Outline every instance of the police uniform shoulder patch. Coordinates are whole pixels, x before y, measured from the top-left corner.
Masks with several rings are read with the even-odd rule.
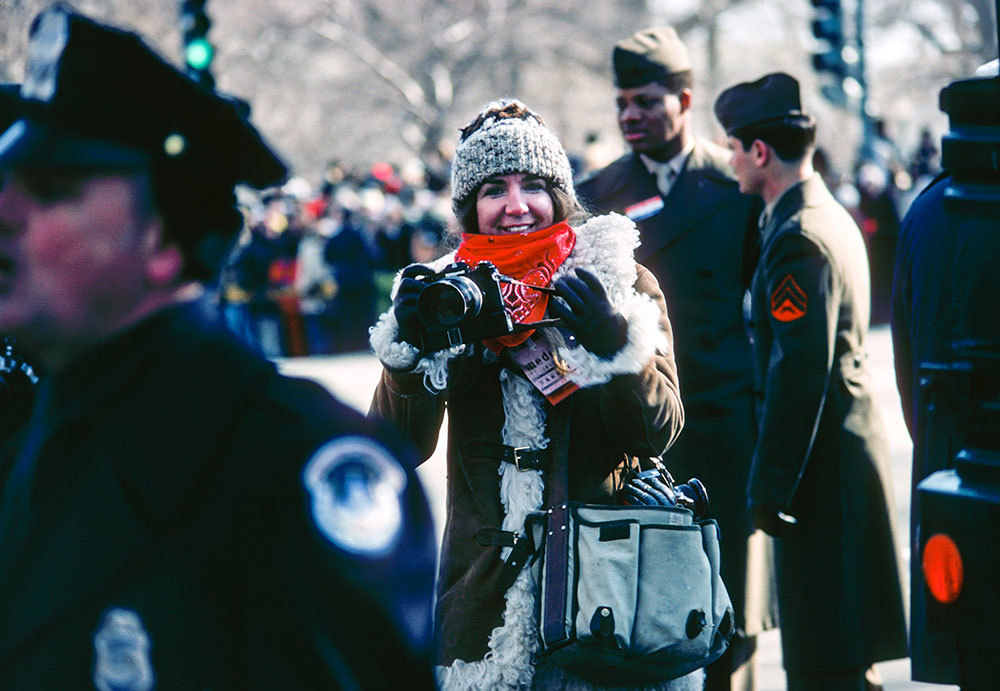
[[[780,322],[790,322],[798,319],[806,315],[807,307],[807,295],[798,284],[791,274],[787,274],[779,283],[772,293],[770,299],[772,316]]]
[[[94,639],[95,656],[94,683],[98,691],[149,691],[153,688],[155,679],[150,657],[150,639],[137,613],[129,609],[115,608],[106,612]]]
[[[358,436],[345,436],[330,441],[318,449],[305,466],[303,480],[311,496],[311,509],[313,520],[322,534],[337,547],[354,554],[377,558],[390,550],[399,539],[403,521],[402,493],[407,483],[405,472],[388,450],[374,439]]]

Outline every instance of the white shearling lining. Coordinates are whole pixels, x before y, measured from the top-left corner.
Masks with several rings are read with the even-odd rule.
[[[380,316],[378,321],[370,330],[370,344],[376,357],[386,366],[395,370],[410,370],[424,374],[424,385],[432,393],[438,393],[447,388],[448,361],[467,350],[464,343],[431,354],[418,360],[420,350],[417,347],[405,341],[398,340],[398,324],[393,309],[391,308]],[[427,265],[436,273],[455,260],[453,252],[436,260]],[[397,272],[390,297],[395,297],[399,287],[402,272]]]

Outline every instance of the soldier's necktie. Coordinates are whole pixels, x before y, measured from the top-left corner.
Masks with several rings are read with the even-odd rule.
[[[654,170],[657,183],[657,187],[662,196],[666,196],[670,190],[676,177],[676,173],[672,167],[665,162],[656,166]]]

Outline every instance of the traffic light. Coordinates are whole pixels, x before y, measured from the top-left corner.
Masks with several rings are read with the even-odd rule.
[[[184,43],[184,56],[188,74],[200,84],[208,88],[214,88],[214,81],[210,72],[210,67],[214,54],[214,48],[207,37],[211,24],[210,20],[205,11],[206,0],[184,0],[181,7],[181,25]]]
[[[816,17],[812,22],[812,33],[819,40],[825,43],[826,49],[812,56],[812,63],[815,70],[819,72],[828,72],[834,74],[840,81],[848,76],[848,65],[844,57],[845,38],[843,28],[843,14],[840,0],[811,0],[812,5],[816,8]]]

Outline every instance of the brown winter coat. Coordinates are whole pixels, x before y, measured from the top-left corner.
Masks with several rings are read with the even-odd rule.
[[[761,424],[748,491],[752,502],[773,505],[798,518],[798,525],[775,543],[784,664],[789,672],[818,673],[863,669],[877,661],[906,657],[907,648],[899,562],[896,555],[888,449],[882,422],[874,404],[865,350],[870,305],[868,265],[860,232],[845,210],[835,201],[817,174],[783,193],[762,233],[761,259],[753,280],[752,305],[756,384],[761,403]]]
[[[449,665],[456,659],[475,661],[484,657],[490,632],[501,624],[505,594],[496,581],[502,565],[499,548],[481,546],[473,535],[482,528],[500,528],[504,514],[498,491],[500,460],[469,455],[463,450],[470,440],[499,442],[505,418],[499,375],[502,366],[477,346],[451,361],[448,389],[435,397],[424,388],[421,375],[383,372],[373,402],[372,411],[396,421],[427,457],[434,451],[445,408],[449,414],[447,464],[447,521],[442,544],[436,616],[440,665]],[[625,453],[643,457],[661,454],[680,432],[683,418],[672,348],[653,357],[637,374],[615,376],[606,384],[579,390],[559,405],[569,417],[568,442],[562,431],[547,429],[551,449],[559,443],[569,443],[571,500],[601,503],[610,502],[613,472]],[[660,326],[672,345],[672,334],[662,294],[652,274],[640,266],[635,291],[653,296],[662,311]],[[553,407],[544,402],[547,421],[552,422]]]

